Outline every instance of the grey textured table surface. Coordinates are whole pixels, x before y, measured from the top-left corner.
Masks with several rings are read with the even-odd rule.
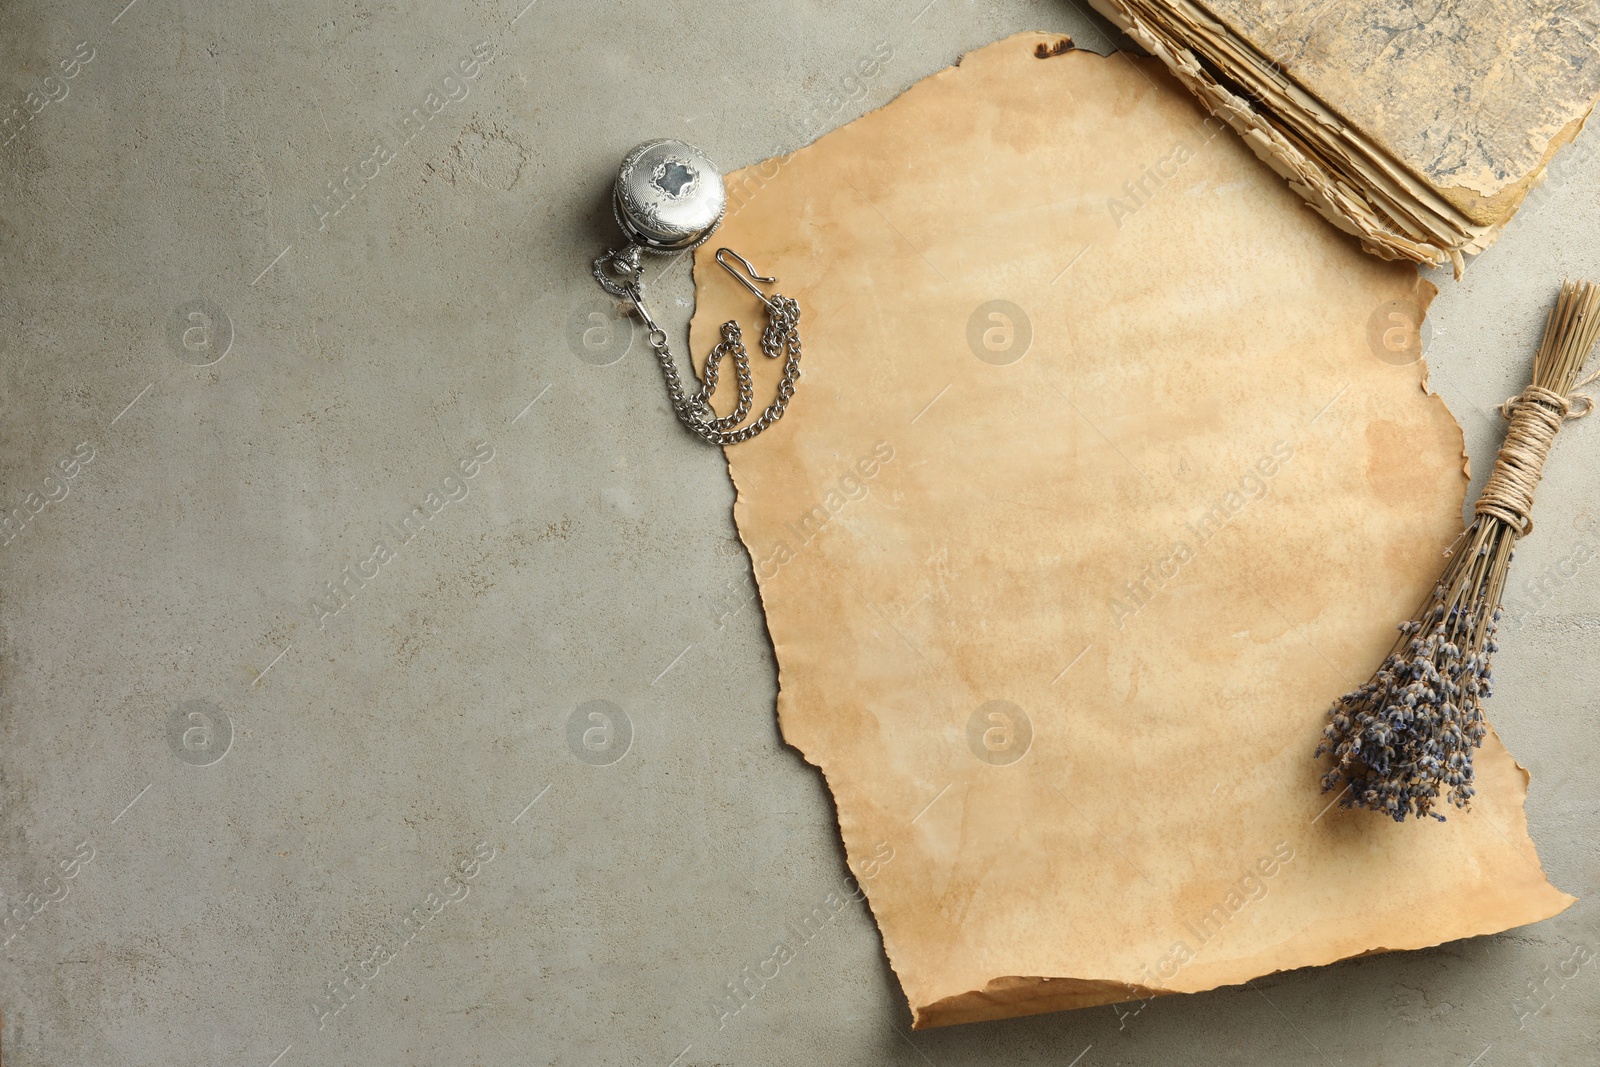
[[[1106,34],[1068,2],[749,5],[510,3],[206,5],[157,0],[0,4],[0,85],[20,109],[0,134],[3,499],[26,516],[0,549],[0,887],[10,919],[0,965],[4,1061],[11,1065],[880,1064],[1566,1064],[1595,1061],[1600,1020],[1600,936],[1589,900],[1537,928],[1154,1002],[1129,1018],[1109,1008],[914,1034],[869,914],[853,902],[730,1018],[712,1000],[847,875],[824,785],[775,732],[775,667],[756,606],[737,611],[750,563],[730,523],[732,492],[721,457],[675,427],[643,339],[606,317],[587,264],[613,236],[606,186],[624,149],[651,135],[689,138],[731,169],[791,149],[883,102],[970,49],[1022,29],[1059,30],[1106,51]],[[1600,470],[1600,421],[1564,433],[1516,574],[1518,591],[1490,714],[1509,747],[1533,772],[1530,824],[1554,883],[1584,898],[1596,889],[1597,540],[1587,524]],[[1563,273],[1600,278],[1600,133],[1585,134],[1502,240],[1457,283],[1440,276],[1430,353],[1436,384],[1464,425],[1479,480],[1501,432],[1492,407],[1523,384],[1545,307]],[[692,292],[683,270],[657,289],[680,330]]]

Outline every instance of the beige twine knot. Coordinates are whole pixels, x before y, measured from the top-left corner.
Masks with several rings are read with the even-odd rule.
[[[1509,399],[1498,409],[1510,424],[1493,469],[1475,505],[1475,513],[1501,519],[1519,538],[1533,531],[1531,512],[1535,490],[1542,476],[1542,468],[1556,435],[1564,421],[1586,417],[1594,410],[1594,398],[1581,392],[1565,395],[1531,384],[1518,396]],[[1575,411],[1575,404],[1580,402],[1583,406]]]

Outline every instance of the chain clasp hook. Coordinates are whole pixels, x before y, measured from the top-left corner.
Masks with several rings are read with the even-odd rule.
[[[777,312],[778,308],[752,281],[775,283],[777,278],[761,275],[745,257],[727,247],[719,247],[715,254],[716,261],[732,276],[756,296],[770,311]],[[740,272],[724,259],[724,254],[730,255],[740,263],[748,273],[748,277]]]

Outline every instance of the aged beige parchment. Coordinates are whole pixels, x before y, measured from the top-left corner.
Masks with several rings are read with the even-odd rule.
[[[1461,431],[1389,330],[1419,315],[1434,291],[1410,266],[1376,260],[1315,216],[1153,60],[1075,52],[1035,59],[1054,39],[1028,33],[988,47],[800,152],[732,175],[735,206],[716,241],[698,251],[693,350],[705,352],[725,318],[758,324],[754,300],[711,260],[718,244],[739,250],[803,306],[804,376],[786,419],[763,436],[728,450],[740,534],[751,553],[779,666],[782,734],[826,775],[852,869],[861,880],[918,1028],[1116,1002],[1135,1012],[1152,995],[1202,990],[1281,970],[1503,930],[1558,914],[1573,901],[1545,880],[1521,811],[1528,777],[1492,735],[1478,758],[1479,801],[1444,824],[1400,824],[1328,806],[1311,756],[1329,701],[1366,677],[1440,568],[1442,550],[1460,529],[1465,483]],[[775,381],[777,366],[758,359],[758,391]]]

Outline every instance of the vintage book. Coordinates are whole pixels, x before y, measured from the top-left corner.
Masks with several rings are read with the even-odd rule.
[[[919,1028],[1110,1003],[1125,1017],[1158,996],[1211,989],[1294,968],[1491,933],[1549,918],[1573,903],[1542,872],[1522,811],[1529,777],[1492,732],[1477,755],[1479,792],[1471,810],[1425,826],[1342,809],[1318,789],[1323,765],[1312,758],[1331,701],[1367,678],[1432,582],[1463,520],[1463,433],[1415,360],[1380,343],[1393,308],[1418,317],[1436,291],[1410,263],[1375,259],[1313,214],[1152,59],[1076,51],[1038,33],[988,46],[795,154],[729,175],[751,194],[698,256],[693,350],[706,352],[724,320],[751,316],[750,297],[712,259],[720,242],[744,253],[805,309],[806,369],[789,414],[777,430],[728,450],[738,532],[749,550],[778,664],[782,736],[824,773],[845,847]],[[777,361],[757,360],[758,387],[771,388]]]
[[[1340,5],[1297,0],[1264,3],[1235,0],[1090,0],[1096,8],[1160,60],[1215,115],[1223,119],[1316,210],[1379,256],[1464,269],[1464,256],[1487,249],[1542,176],[1553,155],[1576,136],[1600,95],[1600,1],[1562,0],[1533,5],[1501,0],[1470,0],[1432,7],[1403,0],[1355,0]]]

